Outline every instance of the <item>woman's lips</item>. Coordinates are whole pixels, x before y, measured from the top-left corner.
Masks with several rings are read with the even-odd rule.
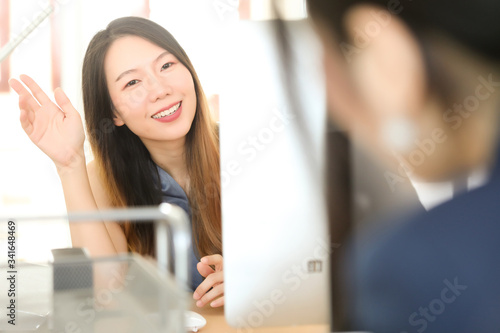
[[[182,111],[182,101],[178,103],[179,106],[175,110],[176,105],[169,109],[171,110],[166,110],[158,113],[152,116],[153,119],[158,121],[161,122],[171,122],[177,119],[180,115]],[[163,116],[159,116],[163,113],[167,114]],[[171,112],[173,107],[175,111]]]

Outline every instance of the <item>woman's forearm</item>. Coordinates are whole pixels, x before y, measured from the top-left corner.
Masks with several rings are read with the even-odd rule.
[[[57,169],[61,180],[67,209],[68,212],[85,211],[97,211],[98,207],[92,193],[84,159],[82,157],[81,162],[74,163],[75,165]],[[90,221],[86,222],[70,222],[70,230],[73,247],[85,247],[92,256],[104,256],[117,254],[119,252],[115,247],[104,222],[102,221]]]

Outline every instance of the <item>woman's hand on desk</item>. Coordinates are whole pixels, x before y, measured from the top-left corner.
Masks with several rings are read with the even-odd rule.
[[[212,255],[201,258],[200,264],[198,262],[197,268],[200,273],[205,279],[193,293],[193,299],[198,300],[196,304],[198,307],[202,307],[209,303],[211,307],[219,307],[224,305],[224,287],[223,280],[224,282],[223,269],[223,257],[217,254],[216,255]],[[210,266],[214,266],[214,269]]]
[[[21,75],[21,79],[29,89],[31,93],[17,80],[11,79],[9,83],[19,96],[20,120],[22,127],[32,142],[42,150],[45,154],[51,158],[56,165],[58,169],[74,165],[83,161],[83,152],[84,134],[82,121],[79,114],[63,91],[59,88],[55,90],[54,94],[57,105],[50,100],[50,99],[34,80],[26,75]]]

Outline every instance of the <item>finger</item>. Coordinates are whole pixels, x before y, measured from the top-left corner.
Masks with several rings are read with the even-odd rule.
[[[17,80],[13,78],[11,78],[8,82],[11,88],[19,95],[21,95],[24,89],[25,90],[26,90],[22,84],[22,83]]]
[[[19,96],[19,107],[28,111],[33,111],[37,110],[40,106],[36,100],[33,97],[30,92],[26,89],[22,83],[15,79],[10,79],[9,83],[11,87]]]
[[[30,119],[34,119],[34,112],[40,109],[41,107],[35,99],[28,93],[30,95],[23,94],[23,95],[19,97],[19,108],[24,110],[27,111],[30,116]]]
[[[74,112],[78,112],[76,110],[67,96],[61,88],[57,88],[54,92],[54,96],[56,101],[59,106],[67,116],[71,116]]]
[[[199,300],[195,303],[198,307],[202,307],[209,303],[213,301],[218,297],[223,295],[224,293],[224,284],[220,284],[214,287]]]
[[[198,287],[194,292],[193,294],[193,298],[198,300],[202,298],[210,289],[211,288],[223,282],[223,272],[221,271],[222,272],[217,272],[209,275]]]
[[[219,307],[224,305],[225,304],[225,300],[224,295],[215,300],[210,303],[210,306],[216,308],[214,307]]]
[[[219,254],[213,254],[215,255],[211,255],[203,257],[200,261],[204,264],[208,265],[212,265],[216,266],[216,270],[222,270],[223,264],[223,257]]]
[[[34,80],[28,76],[24,74],[20,76],[21,79],[31,91],[33,95],[40,103],[40,104],[44,104],[51,103],[50,99]]]
[[[215,272],[209,265],[204,264],[200,262],[200,263],[197,264],[197,269],[200,274],[204,277],[206,277],[211,274]]]

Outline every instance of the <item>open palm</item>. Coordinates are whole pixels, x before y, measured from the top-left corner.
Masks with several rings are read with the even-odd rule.
[[[37,146],[48,156],[53,160],[57,167],[63,167],[68,166],[76,162],[78,158],[83,158],[83,152],[84,132],[81,118],[79,114],[63,91],[59,88],[54,92],[57,105],[51,101],[34,80],[25,75],[21,75],[21,79],[31,91],[31,93],[24,87],[22,83],[14,79],[9,81],[12,88],[18,93],[19,97],[20,119],[22,127],[32,142]]]

